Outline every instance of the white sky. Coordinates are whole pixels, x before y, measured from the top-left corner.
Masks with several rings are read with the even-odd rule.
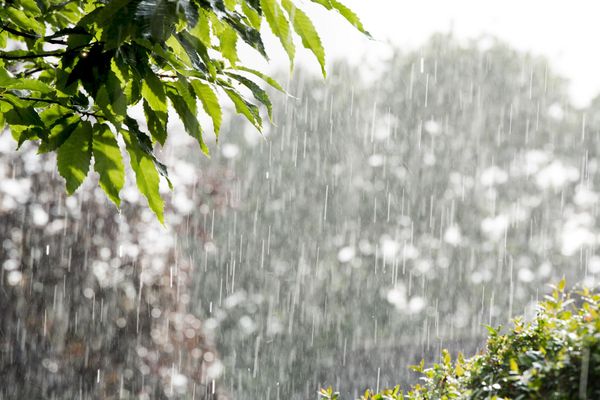
[[[406,49],[414,48],[423,43],[432,33],[452,31],[458,38],[471,38],[486,34],[491,34],[505,40],[516,48],[547,56],[557,72],[571,80],[571,94],[576,104],[583,106],[600,91],[600,0],[572,0],[568,1],[546,0],[503,0],[497,1],[475,0],[420,0],[414,1],[390,0],[341,0],[360,16],[367,30],[371,32],[375,40],[369,40],[357,32],[338,15],[304,2],[304,8],[313,18],[322,37],[330,66],[332,59],[343,58],[355,63],[367,60],[372,63],[387,53],[388,42]],[[267,42],[267,48],[273,54],[269,68],[279,68],[287,64],[287,57],[271,37]],[[310,65],[318,72],[317,63],[308,52],[298,47],[297,64]]]

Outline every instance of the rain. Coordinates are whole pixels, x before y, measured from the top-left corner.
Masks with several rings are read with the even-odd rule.
[[[130,170],[120,211],[105,198],[94,175],[73,196],[67,196],[52,155],[38,155],[36,147],[26,144],[18,152],[8,132],[0,138],[0,399],[25,398],[76,399],[316,399],[319,388],[332,385],[350,400],[366,390],[416,383],[419,375],[407,369],[409,365],[439,360],[443,348],[471,355],[482,349],[488,326],[504,325],[517,316],[533,317],[535,304],[560,279],[595,287],[600,277],[599,229],[600,102],[593,100],[583,107],[572,102],[569,80],[556,72],[549,58],[521,50],[494,36],[463,39],[451,33],[436,33],[415,49],[392,46],[375,77],[363,66],[340,60],[331,63],[327,80],[302,67],[278,73],[289,94],[273,93],[274,121],[260,133],[228,109],[218,143],[210,142],[211,158],[201,156],[177,120],[170,126],[173,136],[159,155],[169,167],[174,190],[161,181],[161,191],[166,200],[165,226],[160,225],[135,187]]]

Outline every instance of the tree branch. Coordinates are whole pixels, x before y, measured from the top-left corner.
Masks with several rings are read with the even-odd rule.
[[[98,119],[107,119],[103,116],[92,112],[83,111],[73,106],[69,106],[62,103],[56,100],[30,97],[25,97],[17,96],[19,99],[27,101],[38,102],[42,102],[50,104],[56,104],[73,111],[79,114]]]
[[[70,53],[74,51],[65,51],[61,50],[59,51],[52,51],[41,53],[30,54],[20,55],[16,55],[4,52],[0,52],[0,59],[9,60],[22,60],[40,58],[56,56],[62,56]]]
[[[48,38],[33,34],[27,32],[23,32],[12,28],[7,25],[2,25],[2,30],[6,31],[16,36],[18,36],[29,39],[42,39],[46,42],[56,44],[62,45],[66,45],[67,43],[61,40],[51,39],[53,38]]]
[[[39,72],[47,69],[48,68],[39,67],[37,68],[23,72],[21,75],[22,77],[26,77],[31,75],[37,72]]]

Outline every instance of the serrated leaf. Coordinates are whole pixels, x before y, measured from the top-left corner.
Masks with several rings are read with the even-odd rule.
[[[164,224],[164,202],[159,193],[159,175],[153,160],[141,147],[134,134],[126,130],[121,131],[126,144],[126,148],[130,158],[130,164],[135,174],[137,187],[147,200],[150,207],[157,217],[161,224]]]
[[[172,190],[172,184],[169,178],[168,173],[166,166],[157,159],[153,152],[153,144],[151,139],[145,133],[141,131],[138,124],[136,120],[128,116],[125,119],[125,123],[129,129],[132,133],[132,137],[136,140],[138,145],[140,149],[148,155],[152,160],[159,174],[163,176],[166,180]]]
[[[146,0],[138,2],[136,9],[136,16],[145,34],[149,33],[152,38],[158,42],[162,42],[175,32],[175,25],[178,19],[177,10],[183,2],[168,0]]]
[[[53,122],[49,129],[49,134],[47,133],[45,138],[42,138],[42,142],[37,150],[39,154],[45,153],[56,150],[58,148],[68,139],[80,123],[80,118],[72,114],[67,114]]]
[[[267,93],[259,86],[251,80],[239,75],[229,73],[231,74],[227,74],[237,80],[249,89],[252,93],[255,99],[264,105],[267,109],[268,114],[271,121],[272,121],[272,104],[270,99]]]
[[[367,36],[371,37],[370,32],[366,31],[359,17],[349,8],[343,4],[336,0],[330,0],[332,7],[338,11],[346,20],[361,32]]]
[[[0,14],[3,20],[5,19],[12,22],[17,26],[25,31],[35,31],[38,35],[44,34],[45,25],[37,21],[37,20],[26,15],[24,11],[9,6],[4,8]]]
[[[242,11],[247,18],[253,28],[260,30],[261,25],[262,21],[262,17],[260,15],[256,10],[256,9],[249,5],[247,1],[242,1]]]
[[[246,24],[238,14],[235,14],[233,17],[231,14],[225,17],[225,21],[239,34],[241,39],[259,52],[263,56],[268,60],[269,59],[266,53],[260,32],[253,27]]]
[[[243,99],[235,90],[229,89],[224,89],[229,98],[231,99],[235,107],[236,112],[246,117],[247,120],[250,121],[260,132],[262,129],[262,121],[258,108],[254,105]]]
[[[111,69],[108,73],[107,85],[106,86],[111,103],[112,108],[116,115],[123,117],[127,114],[127,97],[123,89],[123,87],[127,86],[118,76],[115,72]]]
[[[145,114],[148,130],[154,139],[158,141],[162,145],[164,145],[167,138],[167,130],[168,112],[157,112],[151,108],[145,99],[143,102],[144,115]]]
[[[238,70],[250,73],[262,79],[263,80],[272,87],[279,91],[283,93],[287,93],[286,92],[283,88],[276,80],[269,76],[261,72],[254,69],[242,66],[236,66],[236,70]]]
[[[158,77],[151,71],[147,71],[145,78],[142,83],[142,90],[141,92],[144,99],[147,102],[151,109],[157,112],[166,113],[167,111],[166,94],[162,83]]]
[[[34,0],[19,0],[19,2],[20,6],[24,8],[27,12],[35,15],[36,14],[41,14],[41,10],[40,9]]]
[[[176,35],[176,41],[186,54],[179,57],[187,57],[190,61],[190,66],[199,71],[207,72],[207,68],[202,59],[200,52],[206,51],[202,42],[190,34],[186,32],[181,33]],[[171,44],[176,48],[175,44]]]
[[[26,90],[39,92],[44,94],[53,92],[55,90],[43,82],[38,80],[23,78],[14,78],[9,76],[5,70],[0,70],[0,86],[6,89],[19,90]]]
[[[120,207],[120,200],[119,193],[124,184],[124,167],[121,153],[116,138],[108,126],[104,124],[96,124],[93,129],[92,150],[94,161],[94,169],[100,176],[99,183],[109,199],[118,207]]]
[[[272,31],[279,39],[289,57],[291,68],[293,68],[295,53],[295,46],[294,46],[292,34],[289,23],[285,16],[283,11],[276,0],[260,0],[261,6],[265,17]]]
[[[224,29],[219,36],[221,53],[232,65],[236,64],[238,60],[237,49],[237,40],[238,36],[235,30],[226,24]]]
[[[8,124],[13,125],[19,125],[26,126],[35,125],[42,126],[44,125],[35,109],[31,106],[23,107],[14,106],[14,107],[5,113],[5,117]]]
[[[210,86],[198,80],[192,80],[191,84],[197,96],[200,100],[206,113],[212,118],[215,134],[218,137],[222,121],[222,110],[216,94]]]
[[[200,40],[205,46],[210,47],[211,45],[210,28],[209,19],[206,11],[202,9],[199,12],[199,16],[198,21],[194,27],[189,31],[192,35]]]
[[[121,10],[129,4],[133,0],[113,0],[105,6],[101,8],[97,9],[97,15],[93,19],[84,21],[87,23],[97,23],[100,27],[111,22],[118,14],[123,12]]]
[[[291,0],[282,0],[282,6],[288,13],[290,19],[296,32],[301,38],[303,46],[311,51],[315,56],[320,64],[323,76],[326,77],[325,62],[325,52],[322,45],[321,40],[310,18],[301,10],[297,8]]]
[[[310,0],[314,3],[319,4],[329,10],[335,9],[337,11],[350,23],[354,26],[361,32],[371,37],[370,32],[366,31],[362,23],[357,15],[353,11],[343,4],[336,0]]]
[[[59,173],[66,181],[66,187],[68,195],[74,193],[78,187],[82,184],[88,174],[91,156],[92,125],[86,121],[81,121],[71,134],[57,150],[57,162]]]
[[[201,128],[197,118],[197,109],[195,99],[183,84],[179,84],[174,88],[169,88],[167,94],[175,110],[184,124],[185,129],[188,134],[197,140],[203,153],[207,155],[209,154],[209,150],[203,140]]]

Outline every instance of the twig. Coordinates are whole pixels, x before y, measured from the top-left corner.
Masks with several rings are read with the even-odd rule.
[[[0,52],[0,59],[11,60],[20,60],[40,58],[56,56],[60,56],[71,53],[73,51],[49,51],[51,52],[38,53],[34,54],[16,55],[12,55],[4,52]]]
[[[4,52],[0,52],[0,59],[13,60],[19,60],[40,58],[57,56],[61,56],[69,54],[75,53],[84,48],[96,45],[96,43],[89,43],[84,45],[78,46],[71,49],[65,50],[59,50],[33,54],[16,55]]]
[[[46,68],[39,67],[28,71],[26,71],[21,74],[23,78],[31,75],[37,72],[39,72],[45,70]]]
[[[63,45],[67,45],[67,43],[61,40],[58,40],[41,36],[26,32],[23,32],[12,28],[7,25],[2,25],[2,30],[6,31],[13,34],[13,35],[18,36],[25,38],[32,39],[42,39],[46,42],[50,43]]]
[[[25,97],[17,96],[19,99],[29,101],[38,102],[42,102],[52,104],[56,104],[69,109],[78,113],[82,115],[89,116],[93,117],[97,119],[106,119],[106,117],[97,114],[92,112],[83,111],[73,106],[69,106],[62,103],[56,100],[30,97]]]

